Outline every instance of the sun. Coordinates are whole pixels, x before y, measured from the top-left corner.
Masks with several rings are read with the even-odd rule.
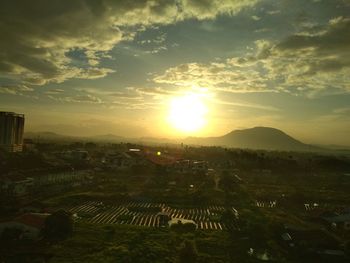
[[[173,98],[170,103],[168,119],[169,122],[172,127],[181,132],[190,133],[196,132],[200,130],[205,126],[206,122],[206,114],[208,110],[202,99],[200,95],[194,94],[188,94],[183,96]]]

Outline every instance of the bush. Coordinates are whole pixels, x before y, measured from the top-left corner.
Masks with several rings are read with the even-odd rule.
[[[68,237],[72,234],[73,230],[73,220],[70,214],[63,210],[59,210],[51,215],[46,219],[45,226],[43,231],[44,235],[47,239],[57,240],[60,239],[64,239]]]
[[[189,262],[193,263],[197,261],[198,256],[198,252],[194,242],[192,241],[186,240],[182,245],[179,252],[179,262],[182,263],[189,263]]]
[[[179,222],[179,223],[171,225],[171,229],[177,232],[182,233],[193,232],[195,231],[197,227],[196,224],[192,223],[183,223]]]

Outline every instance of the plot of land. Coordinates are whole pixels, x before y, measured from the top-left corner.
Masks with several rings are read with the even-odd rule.
[[[83,220],[86,222],[94,224],[123,224],[144,226],[153,227],[159,227],[161,226],[158,214],[160,212],[166,213],[173,218],[186,219],[192,220],[197,224],[199,229],[210,230],[223,230],[225,226],[220,220],[220,216],[226,207],[213,205],[204,207],[190,208],[173,208],[165,204],[132,202],[127,203],[120,205],[105,206],[99,202],[90,201],[78,206],[71,207],[69,211],[76,215],[76,220]],[[237,210],[233,207],[229,207],[233,212],[238,215]]]

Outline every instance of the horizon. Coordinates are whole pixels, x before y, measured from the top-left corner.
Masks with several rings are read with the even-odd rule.
[[[350,146],[350,77],[350,33],[350,2],[343,0],[277,1],[259,0],[235,1],[141,1],[131,4],[127,1],[99,1],[94,3],[82,0],[62,3],[34,2],[30,4],[20,0],[1,3],[0,31],[3,36],[0,46],[0,110],[22,113],[26,116],[25,132],[51,131],[58,134],[85,137],[107,134],[134,138],[141,137],[170,138],[203,137],[221,136],[235,130],[259,126],[274,127],[307,144]]]
[[[35,134],[50,134],[65,137],[71,138],[82,139],[95,140],[93,139],[99,140],[98,136],[99,137],[109,136],[112,137],[118,137],[122,139],[128,140],[128,139],[132,140],[143,139],[148,140],[146,139],[165,140],[170,141],[174,143],[180,143],[176,140],[181,140],[193,138],[201,138],[205,139],[207,137],[191,136],[192,135],[181,137],[165,137],[145,136],[133,137],[110,133],[102,134],[95,134],[86,136],[65,134],[63,133],[58,133],[50,131],[35,131],[37,132],[29,131],[24,131],[24,137],[30,133]],[[254,127],[237,129],[229,131],[228,133],[208,137],[208,138],[217,138],[222,137],[236,131],[245,131],[255,129],[257,128],[272,129],[280,131],[286,135],[304,144],[313,146],[334,147],[340,147],[349,148],[350,145],[330,144],[324,144],[310,143],[306,141],[300,140],[299,138],[295,137],[284,131],[273,127],[261,126],[256,126]],[[110,139],[106,138],[106,140],[114,141],[112,138]],[[162,143],[166,143],[165,141]],[[189,143],[192,144],[194,143]]]
[[[215,262],[350,262],[350,0],[29,0],[1,0],[0,8],[0,262],[128,262],[139,263],[173,262],[184,263]]]

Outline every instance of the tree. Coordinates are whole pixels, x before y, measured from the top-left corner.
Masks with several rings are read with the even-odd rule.
[[[182,263],[193,263],[197,261],[198,253],[194,242],[189,240],[186,240],[182,245],[179,252],[179,262]]]
[[[220,188],[227,192],[232,192],[238,189],[238,185],[234,176],[233,176],[226,171],[224,171],[221,176],[220,182]]]
[[[234,233],[235,236],[236,234],[236,233],[239,229],[238,220],[237,216],[230,210],[225,210],[221,216],[221,220],[227,228],[230,233]]]
[[[44,232],[44,236],[49,239],[57,240],[58,239],[64,239],[68,237],[72,234],[73,230],[73,220],[70,213],[67,212],[63,210],[59,210],[48,217],[45,222]]]
[[[177,232],[182,233],[194,232],[195,231],[197,227],[196,224],[192,223],[182,223],[180,220],[178,223],[174,224],[171,225],[171,229]]]
[[[20,229],[16,228],[11,228],[9,227],[4,229],[1,236],[1,240],[7,242],[11,242],[16,241],[20,239],[21,235],[24,232]]]
[[[345,244],[345,251],[348,256],[350,256],[350,238]]]

